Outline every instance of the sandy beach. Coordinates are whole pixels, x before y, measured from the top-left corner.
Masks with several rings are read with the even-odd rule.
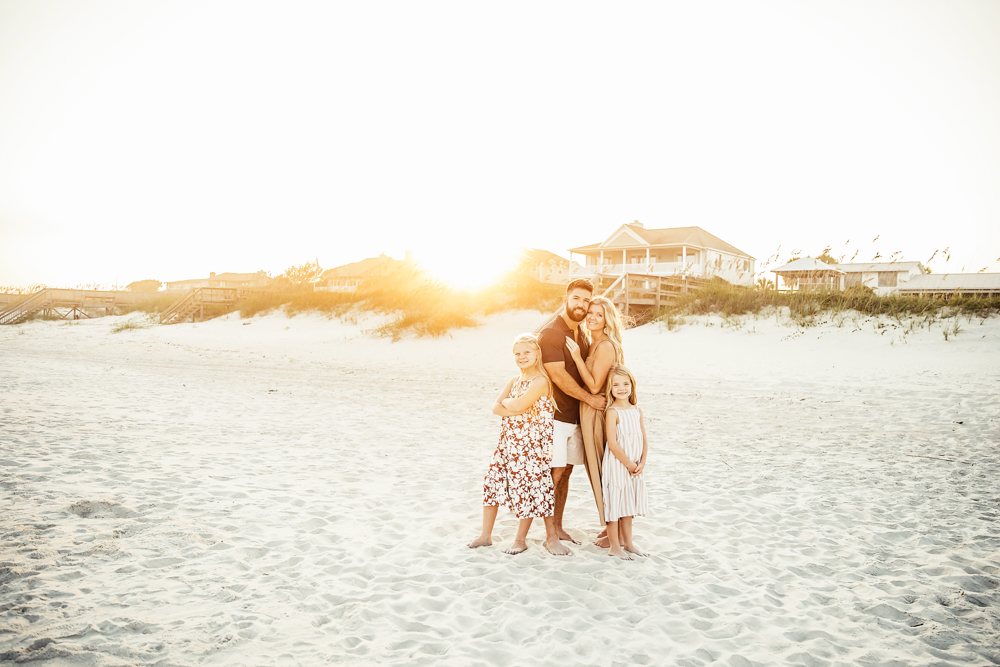
[[[373,321],[275,315],[111,332],[112,326],[144,316],[110,317],[70,324],[40,321],[0,330],[0,663],[51,665],[673,665],[1000,665],[1000,319],[961,321],[962,331],[945,341],[941,324],[907,333],[893,322],[859,318],[802,330],[771,316],[728,327],[720,318],[695,320],[675,332],[655,323],[626,332],[626,357],[636,376],[651,445],[647,474],[652,516],[635,519],[636,541],[653,556],[623,563],[590,544],[600,528],[582,469],[572,478],[565,525],[583,543],[572,558],[553,558],[543,549],[541,522],[529,533],[527,553],[504,555],[517,521],[502,509],[491,548],[467,549],[480,524],[482,478],[501,426],[489,407],[504,382],[515,374],[509,341],[545,320],[537,311],[500,314],[444,338],[391,341],[364,335]]]

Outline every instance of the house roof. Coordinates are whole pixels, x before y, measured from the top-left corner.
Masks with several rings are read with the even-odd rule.
[[[608,247],[610,241],[620,236],[623,230],[636,238],[634,245],[615,245],[614,249],[641,248],[652,246],[687,246],[705,248],[742,256],[751,259],[756,259],[697,226],[656,229],[646,229],[641,226],[633,224],[624,224],[610,236],[604,242],[570,249],[570,252],[578,252],[585,255],[589,251],[601,250]]]
[[[238,273],[226,272],[228,273],[217,274],[208,278],[212,280],[230,280],[234,281],[243,280],[250,280],[259,275],[257,274],[264,272],[250,273]]]
[[[382,253],[380,256],[366,259],[329,269],[321,274],[321,279],[342,278],[363,276],[386,264],[393,264],[399,261],[392,258]]]
[[[773,273],[800,272],[819,272],[841,274],[846,272],[837,265],[828,264],[820,260],[810,257],[804,257],[792,261],[778,268],[772,269]]]
[[[165,285],[181,283],[185,283],[214,280],[231,281],[250,280],[254,278],[266,274],[262,271],[250,273],[237,273],[229,272],[207,276],[202,278],[196,278],[173,281],[165,281]]]
[[[527,248],[522,250],[522,253],[525,257],[537,262],[544,263],[555,262],[557,263],[568,264],[569,260],[552,252],[542,249]]]
[[[916,261],[900,261],[896,262],[866,263],[845,263],[837,264],[836,266],[847,273],[866,272],[900,272],[918,269],[921,274],[925,273],[924,268],[920,262]]]
[[[965,274],[957,273],[955,274],[926,274],[916,275],[900,285],[899,292],[941,291],[970,290],[987,290],[1000,291],[1000,273]]]

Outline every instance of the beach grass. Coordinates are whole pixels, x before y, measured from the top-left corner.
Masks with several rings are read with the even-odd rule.
[[[149,325],[129,320],[129,321],[120,322],[112,327],[110,331],[111,334],[120,333],[125,331],[138,330],[148,328]]]
[[[153,292],[147,293],[148,297],[137,303],[132,307],[123,307],[119,309],[122,314],[127,314],[131,312],[141,312],[149,314],[163,312],[171,306],[179,299],[183,297],[184,293],[175,292]]]
[[[948,299],[902,295],[879,296],[870,288],[858,286],[841,291],[808,291],[780,292],[767,285],[748,287],[734,285],[721,280],[714,280],[703,288],[682,296],[661,310],[657,318],[671,330],[684,323],[683,316],[718,315],[725,319],[743,316],[758,316],[786,309],[790,320],[801,326],[810,326],[822,319],[831,319],[842,326],[848,313],[869,317],[887,317],[902,325],[904,319],[910,322],[911,328],[918,321],[928,324],[943,318],[963,316],[969,319],[976,317],[982,320],[1000,314],[1000,297],[983,297],[955,295]],[[953,326],[949,335],[956,335],[961,329]]]
[[[241,317],[247,318],[281,309],[290,316],[308,312],[326,313],[332,316],[344,316],[351,310],[389,315],[390,318],[372,329],[372,333],[397,340],[404,334],[413,333],[419,336],[441,336],[455,329],[476,326],[480,316],[516,309],[547,311],[557,310],[564,289],[558,285],[549,285],[515,274],[510,274],[494,284],[479,290],[461,290],[453,288],[416,267],[403,265],[382,276],[375,276],[361,283],[354,292],[338,292],[260,293],[241,301],[238,306]]]

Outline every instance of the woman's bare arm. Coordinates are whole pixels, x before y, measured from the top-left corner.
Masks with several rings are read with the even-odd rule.
[[[617,357],[615,346],[609,340],[606,346],[602,340],[592,352],[594,356],[593,372],[586,369],[585,365],[580,370],[581,376],[588,390],[593,394],[604,394],[606,390],[607,376]]]

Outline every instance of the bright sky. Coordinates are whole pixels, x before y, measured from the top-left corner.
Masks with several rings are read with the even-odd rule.
[[[402,259],[406,250],[458,280],[496,272],[516,246],[541,247],[567,256],[567,248],[603,241],[620,224],[638,219],[648,228],[698,225],[764,262],[778,250],[816,255],[826,246],[866,261],[876,253],[923,261],[948,246],[930,265],[935,272],[1000,268],[1000,2],[952,0],[595,3],[345,2],[177,2],[5,0],[0,4],[0,285],[124,284],[141,279],[177,280],[226,271],[282,270],[316,258],[325,269],[382,253]]]

